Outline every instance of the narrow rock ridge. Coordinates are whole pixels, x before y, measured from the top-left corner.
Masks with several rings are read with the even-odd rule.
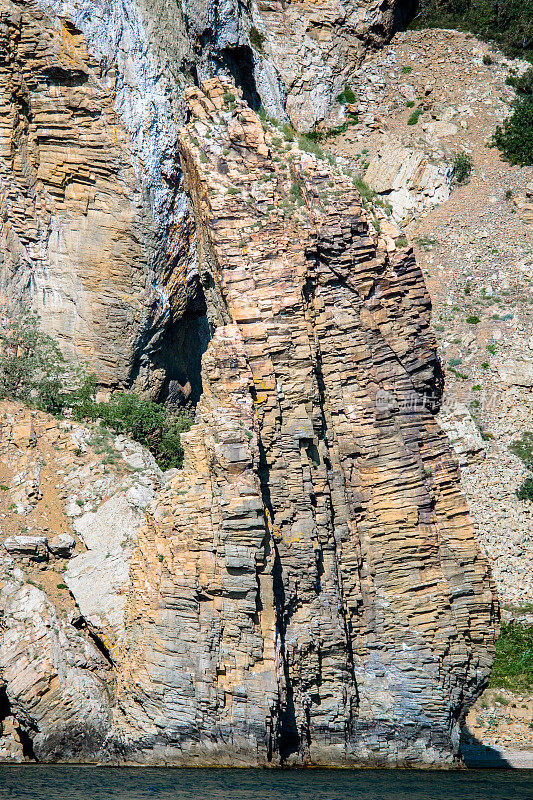
[[[198,420],[186,440],[186,467],[154,504],[133,563],[124,662],[119,666],[118,715],[125,759],[210,764],[240,763],[391,764],[450,763],[457,751],[459,721],[488,682],[495,632],[495,601],[489,569],[475,541],[449,445],[432,417],[440,398],[441,374],[429,325],[430,302],[412,252],[377,234],[350,181],[323,161],[276,137],[223,80],[210,80],[186,93],[193,118],[180,133],[182,164],[195,214],[202,282],[216,286],[221,322],[203,360],[204,393],[198,407]]]

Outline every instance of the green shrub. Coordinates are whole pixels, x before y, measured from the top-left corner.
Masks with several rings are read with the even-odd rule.
[[[352,89],[346,85],[342,93],[337,96],[338,102],[343,105],[347,103],[352,104],[356,102],[356,97]]]
[[[407,124],[411,126],[417,124],[419,118],[422,113],[422,109],[419,107],[411,114],[407,121]]]
[[[513,114],[503,121],[503,126],[498,126],[493,135],[493,143],[497,146],[505,160],[514,165],[525,166],[533,164],[533,96],[523,96],[515,101]]]
[[[453,161],[453,178],[457,183],[461,184],[466,182],[470,176],[473,166],[473,161],[471,156],[463,151],[455,154]]]
[[[67,364],[57,344],[52,337],[41,331],[38,314],[22,305],[4,309],[0,323],[0,399],[12,399],[36,406],[46,412],[59,415],[66,409],[81,402],[93,391],[96,384],[94,378],[88,375],[82,370]]]
[[[223,94],[223,98],[225,102],[231,103],[235,101],[235,96],[232,92],[228,91],[227,91]]]
[[[412,67],[410,66],[402,66],[402,70],[401,70],[403,74],[410,74],[412,71]]]
[[[527,431],[523,433],[521,437],[510,443],[509,451],[519,458],[527,469],[533,469],[533,432]]]
[[[525,479],[521,485],[516,491],[517,498],[522,501],[526,501],[533,502],[533,478],[529,477]]]
[[[409,108],[413,108],[415,106],[415,102],[413,101],[407,101],[406,103],[406,107]]]
[[[41,331],[37,313],[21,306],[4,311],[1,321],[0,336],[0,399],[18,400],[55,415],[68,414],[78,421],[99,420],[106,428],[129,436],[147,447],[163,469],[182,466],[183,456],[180,435],[192,425],[192,413],[184,408],[172,411],[150,400],[141,399],[133,393],[119,392],[108,402],[95,402],[97,383],[95,377],[84,370],[67,364],[54,339]],[[116,455],[111,448],[102,446],[109,458]]]
[[[192,413],[185,409],[170,411],[159,404],[147,399],[140,398],[136,394],[127,392],[118,392],[107,402],[98,402],[90,400],[76,410],[76,419],[100,421],[100,424],[117,434],[124,434],[145,446],[151,451],[162,469],[181,466],[183,461],[183,451],[181,443],[181,433],[189,429],[192,423]]]
[[[494,63],[493,60],[490,55],[486,54],[484,54],[482,60],[482,61],[484,65],[489,66],[493,64]]]
[[[466,317],[466,322],[471,325],[475,325],[479,324],[480,320],[481,319],[477,316],[473,315]]]
[[[533,57],[533,0],[420,0],[419,12],[409,27],[416,28],[449,28],[471,32],[488,41],[493,42],[509,57],[520,57],[531,61]]]
[[[260,52],[264,52],[263,51],[264,42],[266,38],[264,34],[259,31],[256,27],[252,25],[250,29],[249,36],[250,43],[253,48]]]
[[[528,68],[525,72],[518,76],[514,71],[506,78],[506,83],[514,88],[518,96],[533,96],[533,68]]]
[[[503,687],[518,693],[529,690],[533,687],[533,626],[525,626],[515,623],[502,623],[500,635],[496,643],[496,654],[490,682],[491,687]]]

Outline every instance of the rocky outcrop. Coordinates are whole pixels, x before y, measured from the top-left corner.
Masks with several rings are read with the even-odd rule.
[[[253,113],[260,97],[269,111],[304,128],[328,117],[347,70],[363,56],[363,43],[386,36],[401,5],[299,8],[254,7],[252,13],[188,4],[171,16],[166,4],[125,2],[108,9],[87,0],[53,0],[49,8],[0,0],[0,86],[4,122],[0,131],[2,287],[8,301],[29,297],[69,356],[87,360],[104,386],[131,385],[157,396],[187,382],[199,401],[182,471],[165,477],[139,447],[105,433],[8,407],[2,422],[2,532],[0,663],[0,754],[13,759],[188,764],[451,764],[457,755],[459,723],[488,680],[496,625],[496,603],[488,566],[477,547],[446,439],[434,421],[443,381],[429,324],[430,301],[411,250],[384,212],[362,201],[349,174]],[[156,45],[154,25],[158,15],[169,23]],[[195,81],[217,72],[232,74],[240,88],[227,78]],[[305,69],[293,73],[300,55]]]
[[[203,360],[204,394],[198,407],[198,420],[188,437],[186,466],[153,507],[134,562],[128,608],[128,636],[117,696],[127,756],[141,759],[140,747],[176,763],[441,763],[451,759],[458,740],[457,722],[487,680],[494,627],[493,598],[488,568],[479,551],[458,488],[457,469],[432,414],[438,401],[439,369],[429,325],[429,301],[411,251],[379,237],[350,182],[326,163],[263,129],[256,115],[232,94],[230,85],[214,81],[188,93],[193,119],[180,136],[183,166],[195,210],[201,275],[218,299],[219,326]]]
[[[164,379],[159,362],[162,336],[172,321],[183,316],[195,287],[187,281],[190,232],[186,216],[178,207],[184,201],[176,186],[172,192],[167,186],[164,222],[156,191],[152,190],[153,203],[147,195],[150,187],[140,176],[144,168],[129,133],[113,108],[117,84],[112,74],[103,70],[102,63],[88,52],[82,33],[68,20],[56,21],[40,11],[35,3],[14,3],[4,0],[0,5],[0,101],[3,119],[0,131],[1,289],[8,302],[27,300],[40,312],[44,328],[57,337],[67,356],[87,363],[103,385],[129,384],[136,379],[139,387],[156,393]]]

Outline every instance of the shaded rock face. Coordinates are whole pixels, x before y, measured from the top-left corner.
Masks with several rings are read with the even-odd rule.
[[[94,466],[74,471],[84,514],[65,496],[75,547],[63,571],[72,609],[44,581],[41,589],[28,576],[52,567],[6,547],[1,568],[0,715],[6,722],[0,750],[12,758],[189,764],[446,764],[458,753],[458,724],[489,678],[495,631],[495,600],[489,570],[473,536],[450,450],[434,419],[443,382],[429,325],[430,304],[421,273],[395,228],[364,207],[350,177],[279,135],[251,110],[259,95],[269,110],[305,128],[328,115],[349,65],[391,29],[397,6],[310,9],[256,8],[250,13],[198,4],[173,13],[167,3],[103,3],[53,0],[47,13],[34,4],[0,1],[0,88],[4,113],[0,135],[2,288],[8,300],[29,297],[69,356],[86,359],[104,385],[133,385],[157,395],[188,383],[198,402],[196,423],[185,437],[186,465],[177,475],[120,483],[90,494]],[[31,515],[40,501],[38,475],[28,476],[41,436],[27,419],[9,434],[9,458],[26,460],[24,486],[12,496],[17,515]],[[233,74],[248,102],[227,78],[184,87],[218,71]],[[72,431],[74,451],[85,451],[88,433]],[[126,442],[112,445],[137,468]],[[165,31],[155,43],[157,18]],[[301,75],[290,73],[301,55]]]
[[[204,282],[215,286],[221,321],[203,359],[204,390],[195,426],[187,437],[187,464],[152,508],[132,570],[127,616],[130,634],[119,676],[118,702],[128,757],[138,757],[139,743],[178,763],[440,763],[451,760],[458,744],[458,721],[488,679],[494,632],[494,603],[488,566],[481,556],[458,487],[457,467],[432,414],[438,402],[440,373],[429,323],[429,299],[411,251],[390,246],[377,235],[349,180],[294,145],[280,145],[243,102],[229,100],[231,86],[214,81],[188,93],[193,119],[179,135],[183,166],[196,215],[200,271]]]

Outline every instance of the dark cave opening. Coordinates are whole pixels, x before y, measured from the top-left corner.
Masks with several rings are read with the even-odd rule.
[[[246,102],[254,111],[259,111],[261,104],[261,99],[257,89],[254,74],[254,66],[252,50],[249,46],[243,45],[230,48],[225,48],[220,51],[220,58],[224,67],[229,71],[235,82],[236,86],[240,87],[243,94],[243,98]]]
[[[205,312],[201,314],[188,310],[183,317],[169,327],[163,336],[158,355],[158,359],[165,367],[165,378],[157,398],[159,402],[177,406],[188,404],[196,405],[202,393],[201,364],[202,355],[206,350],[211,337],[211,332],[209,322]]]
[[[14,719],[14,727],[19,737],[22,747],[23,757],[27,760],[37,761],[33,747],[33,740],[26,729],[21,726],[18,720]],[[2,734],[2,722],[8,717],[14,716],[5,686],[0,686],[0,737]]]

